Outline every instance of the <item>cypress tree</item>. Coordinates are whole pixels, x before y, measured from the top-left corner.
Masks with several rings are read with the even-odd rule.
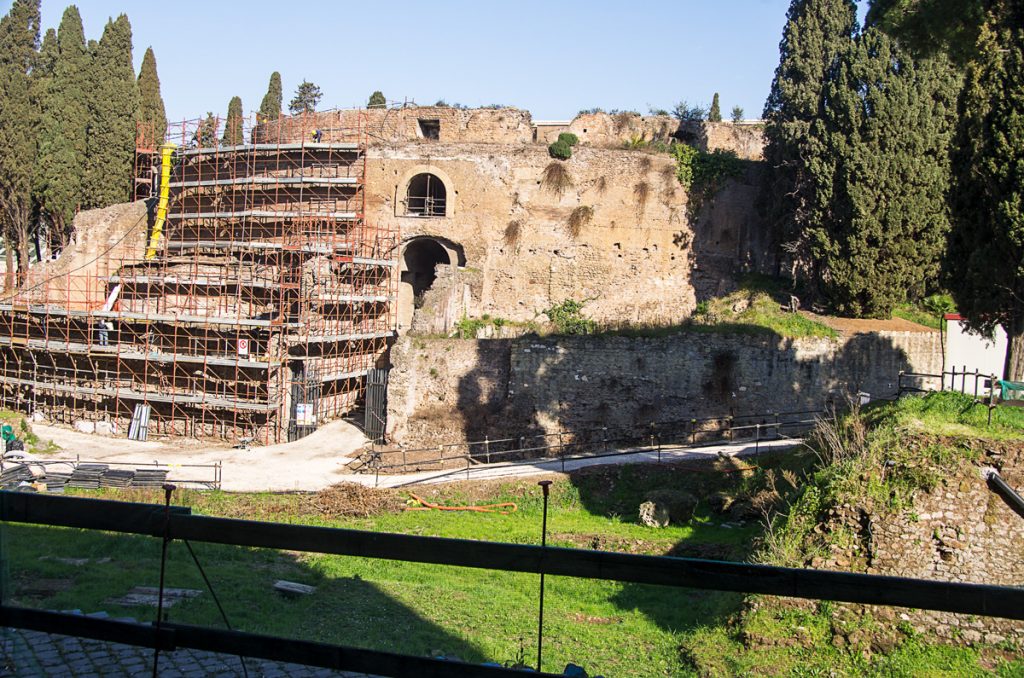
[[[221,143],[225,145],[239,145],[244,142],[243,131],[243,111],[241,97],[235,96],[230,100],[226,119],[224,132]]]
[[[833,79],[826,86],[821,117],[812,123],[809,165],[818,173],[815,212],[823,216],[820,223],[805,226],[810,254],[821,274],[824,290],[836,311],[855,316],[888,317],[896,303],[923,296],[936,282],[950,220],[945,200],[949,185],[949,146],[955,124],[955,103],[960,80],[947,60],[940,58],[916,62],[890,38],[874,29],[867,29],[839,59]]]
[[[275,71],[271,75],[267,91],[261,103],[258,116],[259,122],[271,121],[279,119],[282,111],[283,94],[280,73]]]
[[[719,93],[715,92],[713,98],[711,106],[708,113],[708,122],[721,122],[722,120],[719,97]]]
[[[941,50],[968,67],[959,104],[960,119],[952,151],[952,178],[949,199],[952,221],[942,278],[968,323],[983,332],[1002,326],[1009,338],[1004,365],[1004,378],[1024,381],[1024,209],[1024,122],[1024,1],[1010,0],[873,0],[868,17],[919,51],[930,54]]]
[[[810,126],[821,112],[823,88],[832,75],[838,56],[849,47],[857,26],[855,3],[851,0],[793,0],[787,13],[787,20],[780,46],[780,60],[764,110],[766,176],[762,203],[775,237],[791,258],[793,276],[803,273],[814,279],[813,263],[809,261],[804,228],[821,220],[811,211],[818,180],[816,174],[821,169],[808,166],[803,159],[810,155]]]
[[[91,71],[90,123],[87,141],[87,155],[85,179],[85,207],[103,207],[127,200],[133,171],[136,134],[135,124],[139,114],[139,95],[132,60],[132,42],[131,27],[127,16],[122,14],[116,20],[108,22],[96,49]]]
[[[961,119],[954,145],[952,186],[950,204],[954,220],[943,277],[960,310],[976,328],[989,331],[999,324],[1006,330],[1009,340],[1003,375],[1011,380],[1024,380],[1024,24],[994,15],[980,29],[976,55],[968,68],[960,106]]]
[[[57,56],[53,70],[53,75],[43,106],[38,159],[34,184],[37,200],[51,222],[51,246],[59,248],[67,244],[70,226],[76,207],[83,201],[82,174],[86,158],[86,127],[89,115],[87,95],[90,64],[81,18],[76,6],[69,6],[65,11],[57,35]]]
[[[385,108],[387,104],[386,99],[382,92],[378,90],[373,92],[369,98],[367,108]]]
[[[160,84],[155,56],[151,46],[145,52],[137,82],[140,100],[138,120],[145,133],[152,133],[154,146],[158,147],[165,138],[167,129],[167,120],[164,102],[161,95]]]
[[[13,286],[14,267],[12,253],[12,244],[16,244],[18,253],[18,278],[24,280],[28,267],[28,247],[32,209],[31,189],[36,151],[36,137],[38,113],[33,101],[32,80],[32,69],[36,62],[39,43],[40,17],[39,0],[14,0],[10,10],[0,21],[0,227],[4,236],[7,267],[6,288]]]

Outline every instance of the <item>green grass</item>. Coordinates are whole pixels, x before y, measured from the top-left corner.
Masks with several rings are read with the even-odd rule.
[[[992,412],[990,425],[988,409],[985,404],[975,403],[972,396],[954,392],[931,393],[925,397],[907,397],[900,400],[895,405],[875,410],[869,414],[869,423],[877,428],[889,427],[904,431],[955,437],[974,437],[995,440],[1015,439],[1024,437],[1024,408],[998,405]]]
[[[745,326],[752,331],[770,332],[788,338],[817,337],[835,338],[839,335],[835,330],[800,313],[792,313],[781,310],[783,294],[777,289],[777,285],[759,277],[747,277],[739,290],[723,297],[709,301],[701,314],[696,315],[694,328],[706,331],[734,331]]]
[[[898,306],[893,311],[891,315],[938,330],[942,328],[944,314],[956,312],[955,302],[949,294],[937,293],[913,302],[907,302]]]
[[[194,544],[234,626],[243,630],[422,655],[439,652],[472,661],[509,662],[535,654],[537,578],[532,575],[359,558]],[[545,669],[558,671],[571,661],[605,676],[774,675],[916,675],[981,674],[984,660],[1008,676],[1024,667],[984,654],[990,650],[944,648],[910,636],[888,653],[865,659],[859,652],[832,646],[827,611],[783,611],[744,616],[742,595],[549,576],[545,612]],[[643,465],[597,468],[556,480],[550,491],[549,544],[582,548],[738,560],[752,559],[763,531],[758,516],[714,511],[708,498],[720,492],[742,504],[791,505],[818,473],[816,456],[806,451],[761,457],[751,469],[743,462],[720,460],[713,464]],[[54,609],[76,608],[150,620],[153,609],[118,607],[108,601],[136,585],[157,585],[161,544],[155,539],[55,528],[2,525],[14,603]],[[538,544],[542,497],[534,480],[438,486],[416,490],[431,501],[454,505],[514,501],[520,510],[510,514],[378,511],[367,516],[339,516],[317,495],[178,491],[174,503],[192,506],[194,513],[411,534]],[[638,524],[637,505],[654,490],[688,492],[700,499],[692,519],[659,530]],[[204,590],[203,582],[182,543],[170,546],[167,585]],[[222,624],[210,595],[206,594],[169,610],[170,620],[214,626]],[[160,492],[108,490],[77,493],[104,498],[161,503]],[[314,595],[286,600],[271,590],[278,578],[317,586]],[[388,490],[379,496],[400,507],[408,493]],[[90,558],[87,565],[66,564],[56,558]],[[744,633],[770,642],[744,643]]]
[[[943,321],[941,316],[936,316],[931,313],[912,304],[905,304],[893,309],[892,314],[893,317],[899,318],[937,330],[942,329],[942,325]]]
[[[288,553],[197,544],[193,545],[220,594],[233,625],[240,629],[424,655],[439,651],[473,661],[511,662],[524,647],[527,658],[534,653],[537,578],[531,575],[325,555]],[[549,519],[549,544],[653,554],[677,552],[743,560],[759,531],[756,521],[715,513],[703,502],[690,522],[656,530],[637,523],[637,507],[651,488],[716,489],[743,496],[764,490],[766,474],[772,469],[802,467],[807,457],[776,457],[751,471],[726,473],[692,466],[634,467],[578,474],[553,486]],[[545,668],[558,671],[570,660],[603,675],[678,675],[686,672],[677,654],[681,638],[703,624],[720,622],[738,609],[742,596],[549,576],[547,585]],[[5,528],[16,602],[53,609],[105,610],[111,614],[150,618],[153,610],[121,608],[108,600],[135,585],[156,585],[159,569],[159,542],[151,539],[61,529],[10,525]],[[504,483],[421,489],[430,500],[451,504],[515,501],[520,509],[510,515],[436,512],[385,512],[367,517],[339,517],[315,511],[310,496],[185,491],[176,495],[176,503],[188,504],[198,513],[413,534],[538,544],[542,498],[534,480]],[[168,586],[204,589],[203,581],[181,543],[170,547]],[[217,626],[221,623],[209,594],[170,609],[171,620]],[[279,597],[270,589],[277,578],[318,586],[316,594],[291,601]],[[87,495],[159,503],[160,493],[106,490]],[[40,579],[69,581],[70,588],[47,595],[21,595]],[[93,558],[86,566],[63,563],[53,558]]]

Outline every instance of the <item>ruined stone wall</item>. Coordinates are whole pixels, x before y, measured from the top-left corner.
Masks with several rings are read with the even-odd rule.
[[[399,228],[404,242],[423,236],[434,237],[464,254],[464,277],[471,278],[468,316],[490,315],[517,321],[531,321],[543,310],[566,299],[587,300],[586,313],[601,321],[629,323],[676,323],[689,315],[696,304],[690,279],[693,262],[687,244],[692,241],[686,215],[687,195],[676,180],[674,165],[669,157],[619,150],[577,148],[569,162],[552,161],[543,145],[509,146],[434,143],[371,149],[367,169],[367,212],[369,222]],[[406,216],[406,195],[411,178],[426,171],[444,182],[447,193],[447,215],[442,217]],[[545,169],[552,164],[567,171],[571,184],[560,194],[544,182]],[[569,230],[570,217],[577,208],[592,208],[592,217],[575,236]],[[510,224],[515,222],[516,235],[511,237]]]
[[[507,108],[468,109],[432,106],[378,109],[346,109],[314,113],[297,128],[293,123],[296,119],[284,118],[280,132],[273,122],[257,133],[269,139],[276,139],[280,133],[286,138],[300,130],[321,129],[323,141],[348,141],[348,133],[355,129],[362,129],[368,133],[370,146],[380,145],[403,144],[412,141],[426,141],[419,120],[437,121],[439,130],[439,142],[510,144],[528,144],[533,142],[533,128],[529,111]]]
[[[108,293],[109,276],[117,272],[123,262],[136,262],[144,259],[149,233],[149,215],[146,201],[139,201],[84,211],[75,216],[72,226],[72,240],[58,259],[39,263],[30,269],[28,279],[18,297],[18,301],[39,304],[50,304],[60,308],[83,310],[94,309],[103,303]]]
[[[1019,587],[1024,583],[1024,519],[1000,495],[992,491],[981,473],[984,467],[996,467],[1010,486],[1024,490],[1024,445],[1020,441],[948,440],[936,441],[954,448],[964,456],[950,459],[943,464],[943,475],[934,488],[917,490],[909,507],[896,511],[865,496],[831,508],[816,531],[825,534],[848,534],[850,538],[833,543],[827,552],[811,560],[810,567],[922,579]],[[902,636],[899,626],[907,625],[923,636],[957,644],[993,644],[1024,641],[1024,621],[933,611],[871,605],[841,604],[834,611],[833,644],[857,650],[893,646]],[[812,602],[772,598],[765,603],[810,608]],[[868,627],[856,622],[869,615],[876,623]],[[963,452],[973,447],[974,458]]]
[[[848,393],[864,391],[876,397],[894,395],[899,370],[933,372],[942,368],[939,332],[897,332],[858,334],[841,340],[821,338],[788,339],[769,334],[685,332],[671,336],[652,338],[604,337],[521,338],[511,341],[463,341],[405,337],[393,347],[388,426],[394,440],[409,446],[592,428],[646,426],[653,422],[732,414],[741,415],[825,408],[829,402],[843,403]]]
[[[727,150],[735,152],[742,159],[763,160],[763,125],[748,123],[718,122],[682,122],[670,116],[642,116],[631,113],[602,113],[578,115],[570,124],[569,130],[578,136],[581,144],[602,147],[622,147],[625,143],[650,142],[667,142],[674,138],[688,143],[703,151]]]
[[[913,510],[901,514],[871,515],[869,572],[915,578],[1019,587],[1024,585],[1024,516],[1019,515],[998,495],[990,490],[977,465],[964,463],[956,474],[946,478],[931,492],[919,492],[915,497]],[[1024,622],[929,611],[885,610],[876,608],[871,611],[876,618],[909,621],[919,632],[933,634],[945,640],[970,644],[980,642],[996,644],[1008,639],[1024,642]],[[1012,486],[1024,491],[1024,444],[987,444],[982,464],[1000,466],[1003,477]]]

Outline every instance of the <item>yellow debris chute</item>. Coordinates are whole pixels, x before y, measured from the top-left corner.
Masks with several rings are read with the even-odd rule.
[[[161,170],[159,194],[159,198],[156,217],[145,258],[150,261],[155,258],[159,241],[167,215],[169,198],[169,185],[173,152],[176,150],[176,144],[167,143],[161,146]]]

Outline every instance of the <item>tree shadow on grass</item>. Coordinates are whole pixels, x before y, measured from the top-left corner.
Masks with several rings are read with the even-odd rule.
[[[328,574],[322,562],[298,553],[200,543],[191,544],[235,630],[421,656],[439,653],[476,663],[489,660],[475,644],[450,633],[394,597],[373,581],[375,569],[382,561],[344,557],[344,575]],[[5,538],[8,575],[3,587],[7,603],[40,609],[106,612],[111,618],[133,618],[144,624],[156,620],[154,606],[125,606],[112,602],[136,586],[157,587],[159,580],[161,541],[154,538],[69,529],[9,524],[0,526]],[[225,626],[214,601],[184,543],[175,540],[168,549],[166,587],[202,590],[201,595],[166,608],[168,621],[220,628]],[[315,593],[287,598],[273,589],[278,579],[314,586]]]

